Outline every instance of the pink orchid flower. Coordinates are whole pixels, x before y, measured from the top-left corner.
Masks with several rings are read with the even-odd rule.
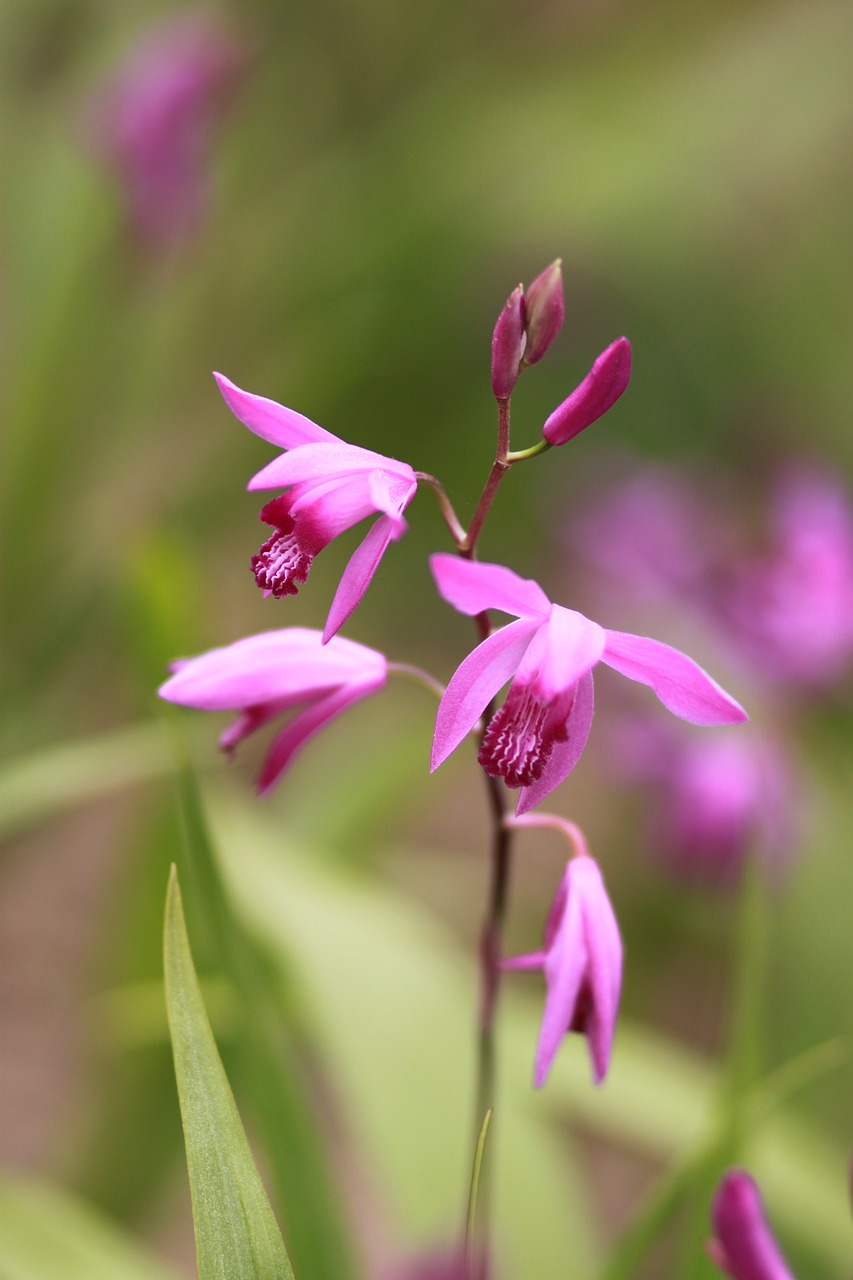
[[[385,686],[388,664],[382,653],[338,636],[324,645],[319,632],[298,627],[257,634],[171,665],[174,673],[159,689],[160,696],[171,702],[208,711],[238,710],[238,718],[221,734],[220,745],[227,752],[233,751],[246,737],[286,711],[301,708],[272,741],[257,782],[259,795],[271,791],[297,754],[315,734],[359,700]]]
[[[734,1280],[795,1280],[783,1257],[766,1220],[761,1196],[755,1181],[743,1170],[734,1168],[725,1175],[717,1191],[712,1208],[712,1218],[715,1236],[708,1246],[708,1253],[715,1264]]]
[[[338,585],[322,637],[326,644],[359,604],[391,540],[398,540],[408,528],[402,514],[418,489],[415,471],[407,464],[346,443],[302,415],[271,400],[243,391],[219,373],[214,375],[222,395],[235,416],[255,434],[289,452],[269,463],[249,481],[249,491],[281,488],[289,490],[263,507],[261,518],[275,530],[251,562],[258,585],[277,598],[295,594],[306,580],[313,558],[334,538],[371,514],[380,514],[351,558]]]
[[[553,901],[546,925],[543,951],[504,959],[501,967],[512,970],[543,969],[547,992],[534,1069],[534,1086],[539,1087],[545,1082],[563,1037],[574,1030],[587,1038],[595,1084],[602,1083],[608,1068],[621,990],[622,946],[617,922],[597,864],[587,853],[571,858]]]
[[[514,615],[517,620],[490,635],[466,658],[454,674],[438,709],[431,764],[434,771],[473,729],[484,710],[508,680],[512,680],[505,702],[488,724],[478,758],[486,772],[521,790],[516,813],[524,814],[551,792],[574,768],[588,739],[593,715],[592,668],[600,661],[631,679],[650,686],[669,711],[692,723],[706,725],[736,723],[748,719],[742,707],[690,658],[670,646],[648,638],[607,630],[580,614],[552,603],[535,581],[523,579],[503,566],[471,562],[444,553],[431,556],[431,567],[441,596],[460,611],[473,616],[493,608]]]

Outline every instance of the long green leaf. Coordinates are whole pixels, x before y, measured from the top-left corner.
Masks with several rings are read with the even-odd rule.
[[[278,1227],[259,1177],[212,1033],[191,956],[177,876],[173,868],[167,897],[164,948],[166,999],[186,1145],[194,1219],[199,1280],[293,1280],[293,1274]]]

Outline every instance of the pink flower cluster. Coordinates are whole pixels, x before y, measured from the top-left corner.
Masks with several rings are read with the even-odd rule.
[[[271,721],[290,716],[274,736],[258,780],[259,791],[268,793],[311,737],[356,702],[383,688],[394,667],[382,654],[337,634],[363,599],[389,545],[406,532],[405,513],[424,477],[408,464],[347,443],[294,410],[244,390],[217,373],[217,384],[230,410],[250,431],[283,451],[249,481],[249,490],[280,490],[260,513],[272,532],[251,561],[256,581],[266,594],[281,599],[295,595],[307,579],[313,559],[340,534],[371,516],[374,521],[343,572],[322,633],[297,627],[266,632],[176,663],[160,694],[169,701],[205,710],[238,713],[220,740],[227,752]],[[517,817],[506,820],[520,826],[560,822],[529,813],[570,774],[584,750],[593,719],[593,670],[600,662],[651,690],[674,716],[698,725],[734,724],[747,719],[742,707],[687,655],[656,640],[608,629],[549,599],[540,586],[503,566],[476,562],[457,521],[448,521],[460,555],[435,554],[430,563],[439,594],[458,611],[484,621],[494,609],[515,619],[497,630],[487,623],[484,640],[460,663],[440,701],[432,749],[432,769],[437,768],[472,732],[479,731],[479,762],[487,776],[518,790]],[[547,991],[534,1079],[542,1085],[563,1037],[572,1030],[587,1037],[596,1082],[607,1073],[619,1001],[622,955],[618,926],[599,870],[574,827],[562,824],[575,848],[554,898],[541,950],[501,961],[506,969],[542,970]],[[525,292],[519,285],[499,319],[492,347],[493,391],[505,403],[519,374],[545,354],[562,323],[563,301],[559,264],[552,265]],[[543,424],[540,448],[565,443],[603,414],[625,390],[630,370],[630,346],[621,338],[595,361],[589,374]],[[496,710],[493,702],[506,684],[507,696]]]

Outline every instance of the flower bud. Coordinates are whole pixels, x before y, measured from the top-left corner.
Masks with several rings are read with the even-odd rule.
[[[549,417],[543,427],[543,437],[551,445],[563,445],[608,411],[624,392],[628,384],[631,368],[631,346],[623,336],[610,345],[596,360],[587,376],[571,394]]]
[[[491,373],[493,393],[498,400],[508,399],[518,377],[520,363],[525,344],[525,301],[523,287],[520,283],[513,291],[500,314],[493,333],[491,359]]]
[[[523,358],[527,365],[534,365],[546,354],[562,326],[564,319],[564,300],[561,267],[561,260],[557,259],[534,279],[525,292],[526,326],[527,343]]]

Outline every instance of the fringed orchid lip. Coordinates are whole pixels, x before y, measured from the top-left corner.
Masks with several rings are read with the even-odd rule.
[[[479,759],[486,772],[521,790],[516,813],[523,814],[547,796],[574,768],[588,739],[593,717],[592,668],[601,661],[633,680],[650,686],[664,705],[677,716],[699,725],[734,724],[748,719],[742,707],[688,656],[658,641],[606,629],[574,611],[552,603],[535,581],[523,579],[503,566],[469,561],[442,553],[431,557],[431,567],[440,594],[459,611],[473,616],[492,608],[514,615],[517,620],[493,633],[468,655],[452,677],[438,710],[431,764],[435,770],[475,727],[486,707],[509,680],[511,684],[505,702],[485,729]]]

